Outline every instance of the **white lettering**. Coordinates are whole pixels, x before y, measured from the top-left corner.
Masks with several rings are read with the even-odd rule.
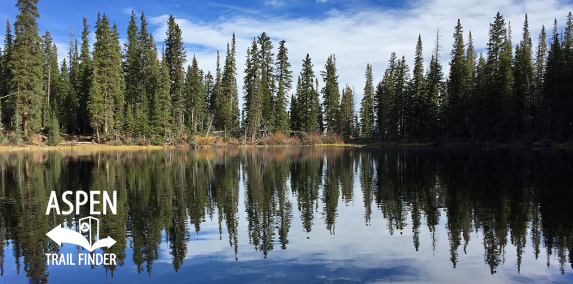
[[[88,196],[86,192],[80,190],[76,192],[76,215],[79,215],[80,213],[80,208],[81,206],[86,204],[88,200]],[[83,196],[83,200],[79,197]]]
[[[62,196],[63,201],[68,205],[69,210],[65,211],[62,211],[62,214],[67,215],[72,213],[74,208],[73,204],[65,197],[72,194],[72,191],[65,191]]]
[[[107,206],[109,206],[110,210],[112,213],[112,214],[116,215],[117,209],[117,192],[115,191],[114,190],[112,194],[113,198],[113,204],[112,202],[107,191],[104,191],[103,193],[104,205],[103,214],[105,215],[107,211]]]
[[[60,215],[60,211],[57,200],[56,193],[55,191],[52,191],[50,195],[50,196],[47,209],[46,211],[46,215],[49,215],[50,211],[52,208],[56,209],[56,212],[59,216]]]
[[[100,211],[96,211],[94,208],[96,204],[100,204],[100,201],[98,201],[95,199],[95,195],[99,195],[101,193],[98,191],[90,191],[90,215],[100,215],[101,213]]]

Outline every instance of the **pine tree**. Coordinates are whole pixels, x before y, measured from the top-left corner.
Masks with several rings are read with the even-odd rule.
[[[119,45],[119,38],[116,26],[110,27],[109,23],[109,19],[105,14],[101,17],[98,13],[98,20],[96,23],[96,41],[94,45],[93,60],[94,73],[92,85],[89,94],[88,109],[90,116],[91,126],[95,129],[96,139],[100,143],[100,131],[104,134],[107,139],[114,135],[117,139],[120,130],[123,128],[123,121],[122,116],[124,104],[123,91],[123,75],[121,63],[121,48]]]
[[[308,53],[306,57],[303,61],[302,69],[300,75],[301,80],[299,92],[297,99],[298,107],[300,107],[300,129],[305,132],[312,133],[317,133],[320,129],[321,121],[319,121],[319,117],[321,114],[321,109],[317,92],[314,86],[314,82],[315,76],[313,70],[312,71],[313,65],[309,56]]]
[[[297,78],[296,92],[292,95],[289,115],[290,119],[290,127],[292,131],[302,131],[302,127],[301,118],[302,117],[301,110],[301,105],[298,98],[300,96],[301,92],[301,85],[302,87],[300,75]]]
[[[565,83],[564,78],[564,74],[566,69],[565,64],[564,52],[559,33],[557,31],[557,19],[554,23],[553,35],[547,59],[546,71],[544,76],[543,101],[543,108],[545,113],[544,126],[546,138],[558,141],[564,141],[564,131],[567,112],[564,96]]]
[[[485,71],[489,84],[484,99],[485,99],[484,106],[486,130],[485,139],[496,139],[503,135],[509,135],[510,126],[508,123],[505,111],[509,111],[511,105],[509,92],[512,88],[509,76],[511,75],[511,47],[508,43],[504,17],[498,12],[494,21],[490,26],[489,36],[489,41],[487,45],[487,57]]]
[[[339,133],[341,130],[339,122],[341,122],[339,105],[340,95],[338,85],[338,75],[336,75],[336,58],[334,54],[331,54],[328,58],[325,67],[325,71],[321,71],[321,75],[325,84],[321,92],[323,95],[323,102],[324,116],[327,132],[332,133]]]
[[[233,33],[232,48],[227,43],[227,53],[221,81],[222,87],[221,86],[222,96],[222,103],[220,113],[223,123],[224,129],[229,130],[238,128],[239,124],[238,95],[236,74],[237,75],[235,55],[236,57],[236,47],[235,36]]]
[[[261,91],[262,95],[261,101],[262,113],[266,114],[262,118],[262,126],[268,130],[273,130],[275,118],[275,114],[274,110],[275,100],[274,62],[272,50],[273,46],[269,37],[268,37],[264,31],[258,38],[259,52],[257,55],[260,69],[260,83],[262,87]]]
[[[396,120],[393,114],[389,114],[395,107],[395,83],[394,83],[397,64],[397,60],[395,52],[392,52],[389,61],[388,67],[385,71],[382,81],[378,84],[375,97],[376,114],[376,123],[378,130],[378,134],[382,139],[395,138],[397,130],[394,126]]]
[[[259,53],[257,41],[253,38],[252,46],[247,49],[247,56],[244,80],[244,97],[245,105],[244,110],[246,114],[244,123],[245,127],[245,133],[250,136],[251,141],[255,139],[262,121],[262,95],[260,79],[258,73],[260,63],[257,54]]]
[[[15,35],[8,66],[12,75],[10,87],[10,93],[16,93],[15,105],[14,124],[16,131],[17,139],[23,136],[31,142],[32,136],[40,130],[41,124],[41,107],[44,94],[42,87],[43,80],[42,63],[42,51],[40,45],[41,39],[38,33],[38,27],[36,21],[39,16],[36,5],[39,0],[18,0],[16,5],[20,12],[17,16],[14,26]]]
[[[343,89],[340,106],[340,115],[339,113],[340,121],[339,119],[340,127],[340,133],[345,137],[351,137],[354,133],[354,100],[353,91],[347,84],[345,89]]]
[[[135,125],[142,112],[145,117],[143,121],[147,121],[146,116],[147,118],[146,106],[142,106],[142,99],[146,96],[143,81],[141,61],[142,53],[142,49],[138,37],[139,31],[135,20],[136,16],[132,10],[132,12],[127,31],[127,42],[123,45],[125,45],[123,68],[125,75],[125,93],[126,105],[125,124],[124,128],[127,135],[137,135],[143,134],[144,130]]]
[[[89,26],[86,18],[83,18],[83,29],[81,37],[82,41],[79,58],[80,62],[77,69],[79,69],[77,79],[72,74],[71,81],[75,88],[79,103],[78,117],[79,133],[86,134],[92,131],[90,123],[89,112],[87,106],[92,85],[93,75],[94,71],[92,57],[91,59],[89,48],[89,41],[88,37],[89,33]],[[75,71],[75,57],[72,62],[72,67]]]
[[[171,80],[170,94],[173,101],[173,109],[174,113],[173,117],[175,121],[176,128],[179,134],[183,134],[184,126],[185,101],[184,94],[184,75],[185,51],[183,45],[181,30],[171,15],[168,21],[167,39],[165,41],[165,58]]]
[[[219,51],[217,51],[216,71],[214,85],[212,94],[210,99],[210,108],[212,113],[214,117],[214,121],[215,129],[224,129],[226,120],[226,117],[224,111],[224,98],[222,82],[222,75],[220,65],[220,58]]]
[[[158,56],[157,48],[152,34],[148,31],[146,18],[143,11],[140,18],[141,22],[138,36],[138,40],[141,52],[140,57],[141,74],[139,77],[140,83],[143,87],[143,97],[140,99],[141,107],[138,118],[138,122],[144,134],[149,133],[153,135],[164,133],[161,126],[161,122],[149,123],[149,120],[153,121],[153,111],[157,102],[158,94],[164,91],[162,88],[163,80],[161,73],[161,68]],[[157,108],[170,109],[171,103],[165,105],[157,106]],[[170,114],[165,114],[166,117],[170,117]],[[163,119],[167,121],[171,119]]]
[[[192,62],[192,64],[188,69],[185,82],[185,92],[187,107],[188,126],[192,133],[203,130],[203,125],[206,119],[206,112],[207,108],[205,100],[205,92],[202,71],[199,69],[197,60],[194,55]]]
[[[11,33],[11,27],[8,18],[6,28],[4,43],[4,48],[2,56],[0,79],[0,92],[3,96],[11,93],[11,87],[12,73],[9,67],[13,45],[13,36]],[[6,98],[1,102],[3,105],[2,113],[0,116],[0,123],[4,123],[4,125],[9,125],[13,116],[15,110],[15,106],[16,96],[11,96]]]
[[[277,55],[275,71],[276,69],[276,78],[278,86],[278,89],[276,97],[275,114],[275,130],[285,132],[289,130],[289,119],[287,111],[287,105],[286,94],[292,87],[292,72],[290,69],[291,65],[288,61],[288,50],[285,45],[285,39],[279,42],[279,50]]]
[[[471,75],[468,68],[465,47],[463,40],[463,29],[459,19],[453,36],[454,38],[453,48],[451,53],[452,57],[450,64],[450,71],[449,80],[447,86],[447,102],[445,107],[446,133],[447,137],[454,138],[462,138],[466,136],[466,124],[467,118],[465,117],[466,111],[467,99],[471,82]]]
[[[60,96],[61,100],[60,107],[60,112],[59,121],[61,121],[62,129],[67,133],[71,133],[75,132],[77,125],[77,113],[79,105],[74,88],[70,81],[70,75],[68,72],[66,60],[64,59],[61,65],[61,75],[60,90],[61,94]]]
[[[227,101],[227,110],[229,117],[229,128],[234,129],[238,129],[240,125],[240,120],[239,99],[237,83],[236,50],[236,40],[235,35],[233,32],[231,47],[230,51],[227,56],[225,66],[223,77],[224,85],[225,97]]]
[[[531,115],[533,124],[532,129],[533,127],[537,133],[543,124],[542,119],[543,121],[541,109],[542,103],[542,94],[544,83],[545,67],[546,69],[548,47],[547,47],[545,27],[542,25],[542,30],[539,36],[538,45],[536,52],[536,60],[535,58],[533,85],[534,89],[533,96],[531,102],[532,106]]]
[[[441,122],[439,118],[442,112],[443,106],[443,97],[444,81],[441,63],[439,59],[440,57],[439,52],[441,48],[439,42],[439,32],[437,32],[435,46],[430,62],[429,70],[426,76],[426,92],[427,96],[426,101],[427,105],[425,117],[429,126],[427,136],[436,138],[440,131]]]
[[[534,75],[532,55],[532,43],[529,31],[527,14],[526,13],[523,29],[523,38],[516,48],[514,68],[514,74],[515,82],[514,86],[516,102],[515,124],[517,129],[517,134],[523,134],[526,130],[530,132],[532,128],[532,112],[534,101]]]
[[[424,133],[427,127],[424,112],[427,105],[425,101],[425,82],[423,66],[422,45],[421,36],[419,35],[416,48],[413,72],[413,76],[411,81],[410,88],[412,103],[411,111],[409,111],[411,119],[411,132],[414,137],[419,137],[421,133]]]
[[[561,92],[563,113],[563,130],[562,141],[573,141],[573,119],[571,114],[565,114],[573,108],[573,35],[573,16],[571,12],[569,12],[567,17],[563,41],[563,63],[562,78],[565,83]]]
[[[372,71],[372,66],[369,64],[367,64],[365,75],[366,79],[364,90],[364,94],[361,102],[360,115],[361,120],[360,125],[360,135],[363,137],[372,137],[374,130],[375,119],[374,110],[374,93]]]
[[[157,134],[163,134],[164,138],[167,139],[170,132],[173,119],[172,115],[173,111],[172,104],[172,100],[170,95],[171,79],[169,69],[165,57],[165,52],[162,56],[161,68],[158,70],[152,70],[157,73],[152,73],[154,79],[156,77],[156,88],[153,93],[152,106],[152,123],[151,123],[155,130],[153,132]]]

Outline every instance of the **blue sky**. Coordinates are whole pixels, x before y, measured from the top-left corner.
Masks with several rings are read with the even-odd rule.
[[[200,68],[211,72],[215,70],[217,49],[223,54],[234,31],[237,36],[237,61],[239,87],[242,91],[242,75],[246,50],[252,39],[264,31],[270,36],[276,49],[280,40],[285,39],[294,76],[299,74],[303,58],[309,53],[314,64],[315,75],[319,77],[328,56],[332,53],[336,54],[340,88],[347,84],[356,90],[355,101],[359,103],[365,83],[364,74],[367,63],[373,64],[374,82],[380,81],[391,52],[395,51],[399,57],[405,56],[408,65],[412,65],[417,37],[421,35],[424,48],[423,53],[427,67],[435,45],[436,33],[440,32],[441,60],[447,75],[452,43],[452,35],[457,19],[461,20],[466,40],[470,30],[478,51],[486,48],[489,24],[499,10],[512,25],[514,46],[519,41],[525,13],[528,13],[531,33],[535,47],[542,24],[550,31],[555,17],[562,26],[569,11],[573,11],[572,1],[548,0],[529,0],[523,1],[501,0],[491,1],[469,0],[464,1],[440,0],[379,1],[373,0],[310,0],[200,1],[102,0],[96,1],[40,0],[38,6],[41,16],[38,20],[40,31],[50,30],[58,47],[61,60],[68,50],[69,28],[71,24],[74,37],[79,38],[82,30],[82,18],[86,17],[92,27],[90,37],[93,45],[93,28],[98,12],[106,13],[118,26],[123,41],[131,11],[138,13],[145,12],[159,50],[165,37],[167,17],[172,14],[182,29],[189,63],[193,54],[197,57]],[[7,17],[13,23],[18,12],[14,0],[0,0],[0,36],[4,38],[4,24]]]

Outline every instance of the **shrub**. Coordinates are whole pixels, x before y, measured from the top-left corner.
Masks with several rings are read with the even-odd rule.
[[[152,138],[151,139],[150,143],[153,145],[159,146],[163,146],[164,144],[165,143],[163,138],[156,136]]]
[[[140,137],[135,140],[135,144],[141,146],[148,146],[150,143],[151,142],[147,139]]]
[[[214,144],[215,140],[216,140],[214,136],[206,136],[208,137],[202,136],[197,136],[196,139],[197,144],[201,146],[209,146]]]
[[[339,144],[343,143],[344,140],[343,139],[339,134],[335,134],[329,133],[323,136],[325,137],[322,138],[322,142],[328,144]]]
[[[322,141],[320,135],[315,133],[310,133],[312,134],[307,134],[303,135],[302,139],[302,143],[305,145],[311,145],[320,144]]]

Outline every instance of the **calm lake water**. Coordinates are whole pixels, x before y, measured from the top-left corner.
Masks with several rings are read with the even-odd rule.
[[[37,151],[0,153],[0,283],[81,282],[85,283],[182,282],[211,282],[334,283],[343,282],[508,283],[573,282],[573,155],[567,152],[470,149],[388,149],[365,147],[303,147],[293,148],[206,149],[185,151],[55,152]],[[70,255],[89,254],[83,247],[64,242],[62,247],[45,235],[63,222],[65,229],[78,230],[79,219],[90,215],[89,203],[80,208],[79,214],[59,215],[53,210],[45,215],[52,190],[57,194],[61,211],[70,208],[60,199],[65,191],[73,191],[67,198],[75,205],[77,191],[117,192],[117,214],[93,215],[99,219],[99,235],[115,239],[117,244],[95,250],[93,254],[114,253],[117,258],[116,265],[74,265],[57,265],[47,261],[46,254]],[[93,208],[102,212],[101,203]]]

